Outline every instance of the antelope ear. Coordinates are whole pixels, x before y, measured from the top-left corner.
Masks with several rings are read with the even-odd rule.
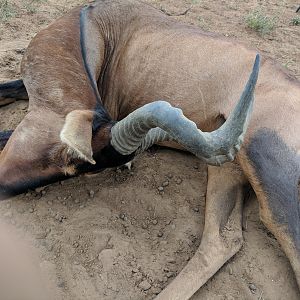
[[[92,143],[92,127],[94,112],[89,110],[75,110],[66,115],[65,123],[62,130],[60,134],[60,138],[62,142],[68,146],[67,153],[73,158],[78,158],[88,162],[92,164],[96,164],[93,158]]]

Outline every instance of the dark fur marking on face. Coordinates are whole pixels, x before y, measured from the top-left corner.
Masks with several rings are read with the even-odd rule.
[[[16,183],[11,184],[7,184],[5,185],[0,183],[0,200],[4,200],[9,198],[10,197],[20,194],[29,190],[32,190],[38,187],[44,186],[47,185],[70,178],[72,176],[57,175],[52,176],[36,178],[29,180],[24,181],[20,181]]]
[[[0,132],[0,151],[3,150],[3,149],[5,146],[8,140],[12,134],[13,132],[13,130],[8,130],[10,131],[6,131]]]
[[[133,153],[129,155],[123,155],[118,152],[109,144],[109,145],[104,148],[98,153],[97,152],[94,156],[96,163],[95,165],[88,164],[90,163],[85,163],[77,167],[77,169],[79,173],[93,172],[103,171],[101,170],[108,168],[117,167],[125,164],[133,159],[135,155],[135,153]]]
[[[268,206],[271,211],[273,220],[280,226],[284,226],[288,233],[295,243],[296,248],[300,251],[300,203],[298,197],[298,183],[300,175],[300,164],[295,152],[286,145],[276,132],[266,128],[263,128],[256,133],[252,139],[247,150],[247,153],[251,161],[262,187],[268,198]]]

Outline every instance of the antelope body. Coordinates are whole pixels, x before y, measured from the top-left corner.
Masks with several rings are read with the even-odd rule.
[[[250,183],[256,194],[259,202],[261,219],[278,240],[289,259],[297,280],[300,285],[300,211],[298,191],[300,172],[300,136],[300,83],[287,74],[270,59],[262,57],[259,77],[256,85],[252,116],[249,120],[257,70],[255,66],[245,89],[257,52],[240,44],[202,31],[195,27],[177,23],[150,6],[133,0],[115,1],[102,0],[83,8],[77,8],[39,33],[29,45],[22,63],[23,80],[29,99],[29,113],[6,142],[10,134],[0,134],[0,145],[6,145],[0,156],[0,193],[4,199],[11,193],[19,193],[30,187],[34,187],[83,172],[92,171],[125,163],[131,160],[136,152],[155,142],[174,148],[185,148],[214,165],[231,161],[238,150],[243,138],[244,143],[235,160],[220,167],[208,165],[208,180],[206,202],[205,226],[200,247],[193,258],[169,286],[157,296],[158,300],[188,299],[231,257],[241,248],[243,242],[242,231],[242,204],[246,186]],[[24,98],[24,87],[21,81],[0,87],[0,98]],[[200,128],[199,137],[189,135],[195,128],[191,120]],[[136,120],[145,115],[150,116],[135,128]],[[223,230],[228,222],[234,227],[234,231],[227,232]],[[249,98],[246,106],[241,104],[243,97]],[[176,108],[181,109],[188,120],[182,117]],[[160,98],[167,102],[153,103]],[[176,130],[169,127],[178,122]],[[244,89],[239,105],[235,106]]]

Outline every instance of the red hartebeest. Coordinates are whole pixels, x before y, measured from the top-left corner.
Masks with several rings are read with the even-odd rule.
[[[156,299],[188,300],[222,265],[240,249],[243,241],[241,223],[244,188],[250,181],[259,201],[261,219],[278,240],[289,259],[297,280],[300,285],[300,207],[297,187],[300,175],[300,140],[299,136],[300,120],[300,83],[287,74],[270,59],[262,56],[260,73],[255,92],[255,100],[251,121],[248,117],[252,107],[254,85],[257,79],[259,60],[258,56],[247,85],[244,90],[257,52],[242,45],[212,34],[206,33],[192,26],[177,23],[152,7],[134,0],[103,0],[72,11],[39,33],[29,45],[22,63],[22,71],[25,88],[20,80],[0,86],[0,98],[24,98],[28,92],[30,111],[5,144],[10,133],[0,136],[0,145],[6,144],[0,156],[0,192],[3,198],[15,193],[56,180],[65,176],[126,163],[137,153],[155,142],[172,147],[182,146],[213,165],[233,160],[244,136],[244,143],[234,162],[219,167],[209,166],[204,233],[200,246],[194,257],[174,280]],[[229,220],[235,229],[222,236],[221,231]],[[235,103],[244,89],[239,104],[235,108]],[[153,102],[161,98],[168,102]],[[177,108],[183,109],[186,119]],[[248,131],[244,134],[248,123]]]

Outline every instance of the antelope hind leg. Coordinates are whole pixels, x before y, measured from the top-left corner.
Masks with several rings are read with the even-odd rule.
[[[205,224],[201,243],[195,254],[185,267],[173,281],[154,300],[187,300],[219,270],[225,262],[238,252],[241,247],[243,242],[242,229],[242,208],[245,185],[247,181],[238,167],[232,163],[228,163],[220,167],[208,166],[208,179],[205,216]]]

